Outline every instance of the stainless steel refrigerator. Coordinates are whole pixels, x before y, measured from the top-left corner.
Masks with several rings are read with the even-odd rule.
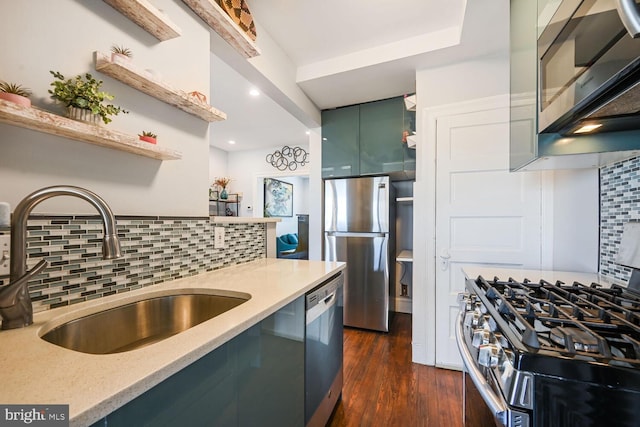
[[[394,270],[395,264],[394,260],[395,244],[393,231],[395,227],[395,213],[394,192],[388,176],[380,177],[363,177],[325,180],[325,215],[324,220],[325,260],[334,261],[343,261],[347,263],[344,287],[344,325],[387,332],[389,328],[389,312],[390,278],[395,277]]]

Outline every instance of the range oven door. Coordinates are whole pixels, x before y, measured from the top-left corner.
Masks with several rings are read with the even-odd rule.
[[[634,23],[640,26],[640,0],[562,0],[555,14],[538,39],[539,79],[539,116],[538,131],[570,134],[583,124],[587,124],[591,120],[599,119],[608,126],[601,129],[609,130],[626,130],[622,126],[639,129],[638,120],[640,87],[637,83],[640,70],[640,28],[632,29]],[[606,119],[617,123],[618,128],[614,128],[615,124],[606,124]]]
[[[476,427],[503,426],[495,418],[493,414],[487,405],[467,370],[463,369],[463,415],[464,427]]]
[[[477,352],[471,342],[470,326],[465,324],[465,311],[461,310],[457,320],[455,332],[457,345],[464,365],[464,381],[463,385],[464,399],[464,413],[465,427],[484,427],[491,425],[513,427],[527,427],[531,425],[530,413],[511,406],[505,399],[498,382],[493,375],[493,371],[479,365]]]

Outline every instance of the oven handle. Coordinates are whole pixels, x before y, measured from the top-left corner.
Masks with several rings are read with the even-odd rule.
[[[473,357],[466,345],[466,341],[464,337],[464,319],[465,313],[461,310],[457,320],[455,332],[457,345],[464,364],[468,371],[468,373],[483,399],[496,418],[504,425],[506,425],[507,406],[502,397],[496,395],[481,371],[474,362]]]
[[[629,34],[632,38],[638,38],[640,35],[640,15],[637,8],[635,0],[616,0],[616,8],[619,16],[624,26]]]

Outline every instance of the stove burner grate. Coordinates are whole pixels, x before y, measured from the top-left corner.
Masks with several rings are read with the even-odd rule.
[[[597,338],[590,334],[580,329],[571,327],[556,327],[550,330],[549,335],[550,339],[556,344],[568,349],[572,348],[576,350],[591,353],[595,353],[599,352],[599,343]]]
[[[621,287],[616,286],[606,289],[594,283],[589,286],[576,282],[570,285],[561,282],[551,283],[544,280],[534,283],[526,279],[522,283],[511,278],[503,282],[496,277],[490,282],[479,276],[472,284],[470,289],[480,296],[484,303],[492,307],[495,314],[507,322],[506,327],[517,335],[516,345],[523,344],[534,351],[546,350],[574,356],[579,353],[606,363],[615,360],[640,364],[640,296]]]

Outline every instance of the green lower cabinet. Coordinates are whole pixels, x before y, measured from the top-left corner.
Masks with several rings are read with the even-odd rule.
[[[300,297],[274,314],[213,351],[94,424],[94,426],[188,426],[245,427],[254,426],[295,427],[304,425],[304,297]]]

